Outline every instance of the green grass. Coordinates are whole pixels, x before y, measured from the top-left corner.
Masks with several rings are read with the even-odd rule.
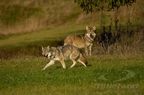
[[[23,55],[21,56],[28,55],[34,55],[38,56],[40,54],[41,46],[45,46],[49,45],[54,46],[63,45],[63,40],[67,35],[72,34],[82,34],[85,27],[86,26],[78,25],[63,25],[65,26],[60,26],[55,28],[55,27],[50,29],[44,30],[39,31],[35,32],[28,33],[16,34],[4,36],[1,36],[0,43],[0,58],[4,58],[16,56],[19,55],[17,56]]]
[[[0,65],[0,81],[0,95],[46,95],[79,95],[96,95],[94,94],[101,95],[118,95],[116,94],[125,95],[134,95],[139,92],[139,95],[142,95],[144,87],[144,64],[143,66],[144,60],[141,58],[130,59],[116,58],[111,57],[107,58],[103,58],[97,57],[89,58],[88,61],[90,65],[86,68],[80,64],[78,64],[73,68],[71,69],[67,68],[66,70],[62,69],[61,65],[58,63],[48,68],[44,71],[41,71],[42,67],[43,68],[47,61],[43,58],[39,57],[25,57],[21,58],[6,60],[1,60]],[[125,80],[120,81],[116,81],[126,76],[127,72],[124,73],[125,70],[129,70],[135,73],[135,75],[131,78],[129,78]],[[101,75],[105,75],[106,74],[107,81],[100,78]],[[68,67],[72,64],[70,61],[66,61],[67,67]]]
[[[133,95],[137,94],[142,95],[144,90],[144,60],[142,56],[140,57],[135,56],[133,57],[121,56],[97,55],[93,57],[87,58],[90,65],[86,68],[80,64],[77,64],[75,68],[63,70],[61,65],[58,63],[50,67],[44,71],[40,70],[45,66],[48,61],[44,58],[39,56],[41,52],[40,49],[41,45],[48,45],[57,46],[67,35],[72,34],[81,34],[86,26],[84,25],[62,25],[64,26],[54,27],[50,29],[29,33],[9,35],[4,37],[1,37],[0,42],[0,95],[97,95],[118,95],[116,94],[125,95]],[[73,63],[70,61],[66,61],[67,68]],[[5,60],[4,56],[9,56],[9,58]],[[128,74],[128,78],[124,79],[127,76]],[[34,56],[38,54],[38,56]]]
[[[80,26],[74,25],[69,25],[65,26],[62,26],[54,28],[47,30],[43,30],[36,32],[22,34],[14,35],[9,36],[7,39],[1,39],[0,42],[0,46],[10,46],[8,45],[12,46],[11,45],[13,46],[17,44],[18,45],[31,43],[43,40],[48,40],[46,41],[52,40],[52,41],[56,40],[60,40],[64,39],[67,35],[72,33],[75,34],[80,34],[82,29],[85,29],[85,26],[81,26],[80,24]]]
[[[63,44],[63,40],[67,35],[72,34],[82,34],[84,29],[87,24],[99,25],[99,13],[96,13],[95,16],[89,15],[90,16],[85,16],[77,5],[72,1],[62,0],[36,1],[34,5],[32,4],[34,3],[28,4],[30,2],[19,0],[14,1],[8,0],[2,0],[0,7],[0,23],[6,27],[0,27],[8,30],[3,31],[1,28],[1,33],[6,35],[0,35],[0,95],[144,95],[144,59],[141,55],[137,56],[133,55],[129,57],[124,55],[122,56],[97,55],[93,57],[87,58],[90,65],[86,68],[80,64],[77,64],[75,68],[70,69],[68,68],[73,63],[70,61],[66,61],[67,70],[62,69],[62,66],[58,63],[48,68],[44,71],[40,71],[46,64],[49,61],[42,57],[40,49],[42,45],[47,46],[45,45],[57,46]],[[134,25],[139,23],[142,24],[142,18],[143,2],[144,1],[140,0],[136,6],[139,14],[136,15],[136,21],[134,21]],[[38,21],[39,23],[38,27],[34,27],[34,31],[43,25],[44,30],[28,33],[21,33],[17,34],[17,31],[25,32],[30,31],[33,24],[37,23]],[[14,25],[18,27],[23,23],[26,29],[22,28],[18,30],[14,28],[14,32],[9,32]],[[105,20],[106,24],[110,23],[106,15]],[[50,29],[45,29],[48,27]],[[32,25],[31,21],[32,19]]]

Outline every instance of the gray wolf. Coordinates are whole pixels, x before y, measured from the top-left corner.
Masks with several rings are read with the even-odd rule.
[[[48,58],[50,61],[42,70],[44,70],[48,67],[56,63],[55,62],[55,61],[59,61],[64,69],[66,69],[66,66],[64,61],[68,59],[69,59],[74,63],[69,67],[72,68],[76,65],[77,61],[78,62],[85,66],[86,68],[87,66],[87,61],[85,57],[83,55],[79,50],[77,47],[69,45],[64,45],[66,46],[56,47],[52,47],[48,46],[46,47],[42,47],[42,55]]]
[[[93,27],[86,26],[86,31],[84,35],[70,35],[66,37],[64,41],[64,45],[72,45],[76,47],[81,49],[84,48],[85,50],[86,55],[90,55],[91,57],[92,45],[93,47],[93,42],[96,36],[95,29],[96,31],[96,27],[95,26]]]

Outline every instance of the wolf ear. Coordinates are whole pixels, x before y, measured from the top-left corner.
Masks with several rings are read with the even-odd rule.
[[[86,26],[86,30],[88,31],[89,30],[89,26]]]
[[[47,46],[48,51],[50,48],[50,46]]]
[[[42,51],[44,48],[42,45],[41,47]]]
[[[93,28],[94,32],[96,29],[96,27],[94,25]]]

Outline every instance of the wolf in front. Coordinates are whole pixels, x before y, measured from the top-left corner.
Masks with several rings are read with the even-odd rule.
[[[72,45],[76,47],[81,49],[84,48],[85,50],[86,55],[91,55],[92,48],[93,42],[96,36],[95,29],[96,31],[96,27],[95,26],[93,27],[86,26],[86,33],[83,35],[70,35],[66,37],[64,41],[64,45]]]
[[[64,69],[66,69],[65,60],[69,59],[74,63],[69,67],[72,68],[76,65],[77,61],[78,62],[85,66],[86,68],[87,66],[87,61],[83,54],[81,53],[77,47],[70,45],[64,45],[66,46],[56,47],[52,47],[48,46],[46,47],[42,47],[42,55],[48,58],[50,61],[42,70],[44,70],[48,67],[56,63],[55,62],[55,61],[59,61]]]

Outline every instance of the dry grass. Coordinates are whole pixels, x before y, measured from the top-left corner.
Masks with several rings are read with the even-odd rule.
[[[27,32],[32,31],[39,30],[43,28],[46,28],[55,26],[59,26],[65,24],[71,23],[76,24],[88,24],[95,25],[99,26],[101,17],[100,18],[100,13],[98,12],[91,14],[88,15],[84,14],[80,8],[75,4],[73,0],[54,0],[50,1],[38,0],[37,1],[31,0],[24,0],[26,1],[20,0],[13,0],[15,1],[7,0],[2,0],[0,3],[0,19],[1,17],[0,24],[1,28],[0,29],[0,34],[9,34]],[[134,4],[131,8],[131,20],[135,25],[142,24],[143,26],[143,12],[144,12],[143,8],[143,4],[144,4],[143,0],[137,0],[136,4]],[[119,11],[119,18],[121,19],[120,23],[125,25],[125,24],[127,21],[127,12],[128,14],[126,7],[122,7]],[[110,18],[112,17],[113,19],[113,12],[107,12],[105,16],[105,25],[109,25],[110,23]],[[14,6],[18,6],[21,7],[16,9],[18,10],[10,10],[14,8]],[[39,11],[34,12],[34,10],[35,8],[39,10]],[[33,13],[29,15],[29,11],[35,13]],[[16,14],[14,15],[10,14],[12,13]],[[20,9],[22,8],[23,10]],[[28,11],[27,9],[28,7]]]

